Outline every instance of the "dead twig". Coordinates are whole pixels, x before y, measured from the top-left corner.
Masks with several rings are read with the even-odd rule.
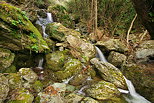
[[[136,20],[137,16],[137,14],[136,14],[132,21],[128,31],[127,34],[127,47],[129,44],[129,35],[132,28],[135,20]]]

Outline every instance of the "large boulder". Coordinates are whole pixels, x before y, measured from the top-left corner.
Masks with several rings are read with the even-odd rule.
[[[95,57],[96,51],[95,52],[95,47],[89,42],[83,39],[82,39],[78,36],[68,35],[66,39],[69,44],[69,48],[72,49],[70,51],[74,57],[78,58],[82,61],[84,61],[82,62],[88,61],[92,58]]]
[[[111,100],[116,97],[121,95],[120,94],[120,93],[115,85],[111,83],[104,81],[99,81],[98,83],[91,85],[91,87],[86,90],[86,91],[89,96],[98,100],[106,100],[110,99]]]
[[[140,61],[138,62],[144,62],[150,60],[150,58],[154,58],[154,40],[148,40],[150,41],[145,41],[139,45],[139,46],[136,51],[135,56],[136,54],[136,59]]]
[[[80,73],[82,69],[82,66],[80,61],[76,59],[69,59],[65,64],[63,67],[64,70],[55,72],[55,74],[58,79],[59,80],[63,80],[71,77],[76,74]]]
[[[94,64],[97,69],[99,70],[100,74],[104,80],[108,81],[114,84],[118,87],[121,88],[126,89],[127,85],[126,87],[126,83],[123,75],[121,71],[113,65],[107,62],[103,62],[98,60],[97,58],[94,58],[90,60],[92,64]]]
[[[111,51],[113,52],[110,52],[108,59],[108,61],[112,64],[117,67],[121,67],[122,64],[126,62],[127,57],[123,54],[117,52]]]
[[[106,41],[99,41],[95,44],[101,47],[100,49],[103,51],[107,51],[110,52],[111,51],[124,52],[128,51],[128,49],[126,45],[121,41],[118,39],[110,39]]]
[[[9,91],[9,87],[8,80],[3,74],[0,74],[0,103],[4,103],[3,102],[1,102],[5,100],[7,96]]]
[[[14,57],[15,57],[14,53],[13,53],[9,50],[1,48],[0,49],[0,72],[4,71],[6,68],[10,67],[13,61],[14,61]]]
[[[49,49],[47,44],[46,43],[43,39],[40,33],[39,32],[29,20],[23,11],[20,10],[20,9],[13,6],[7,3],[2,1],[1,3],[0,1],[0,20],[1,18],[0,27],[0,47],[7,48],[13,50],[21,50],[26,49],[38,52],[42,52]]]
[[[49,36],[50,37],[55,39],[59,41],[65,41],[67,35],[76,35],[80,36],[81,34],[78,32],[72,29],[67,28],[61,24],[59,23],[54,22],[54,23],[47,24],[46,28],[46,32]]]

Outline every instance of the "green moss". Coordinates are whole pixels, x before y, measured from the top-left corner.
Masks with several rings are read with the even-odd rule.
[[[4,73],[16,73],[17,71],[15,66],[13,65],[9,66],[11,67],[6,68],[3,72]]]
[[[36,92],[41,92],[39,91],[43,90],[43,84],[39,81],[38,80],[34,82],[33,87]]]
[[[22,49],[29,49],[33,51],[40,52],[42,52],[46,50],[49,50],[48,46],[44,40],[43,40],[42,36],[39,32],[34,26],[28,19],[25,13],[26,12],[24,12],[17,8],[4,2],[0,2],[0,18],[2,22],[0,22],[0,31],[1,29],[0,33],[2,36],[0,38],[4,37],[5,38],[10,39],[10,40],[9,43],[13,43],[18,46]],[[34,49],[33,45],[37,45],[38,48],[36,50],[36,46]],[[2,30],[6,30],[5,32]],[[5,36],[3,35],[4,33],[5,35]],[[13,38],[11,39],[9,38]],[[12,47],[11,49],[13,49]]]

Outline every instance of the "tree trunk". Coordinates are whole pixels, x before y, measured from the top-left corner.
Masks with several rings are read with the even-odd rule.
[[[146,29],[147,29],[151,37],[151,39],[154,39],[154,0],[132,0],[132,1],[134,4],[134,8],[135,8],[138,15],[139,19],[141,19],[142,23]],[[152,16],[149,15],[152,14]]]

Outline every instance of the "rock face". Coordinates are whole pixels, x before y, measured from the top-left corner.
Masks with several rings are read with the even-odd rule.
[[[0,74],[0,103],[2,103],[3,100],[5,100],[8,94],[9,90],[8,79],[2,74]]]
[[[117,66],[120,67],[121,67],[122,64],[125,63],[127,57],[123,54],[117,52],[111,51],[113,52],[110,52],[108,59],[108,61],[112,64],[117,67]]]
[[[13,61],[14,61],[14,57],[15,57],[14,53],[13,53],[9,50],[1,48],[0,49],[0,72],[4,71],[6,68],[10,67]]]
[[[92,64],[94,64],[97,69],[99,70],[100,74],[104,80],[108,81],[114,84],[118,87],[121,88],[126,89],[126,83],[123,75],[121,71],[117,68],[111,64],[106,62],[99,61],[97,58],[94,58],[90,60]]]
[[[106,41],[99,41],[95,44],[101,47],[100,49],[103,51],[111,51],[124,52],[128,51],[128,49],[126,45],[118,39],[110,39]]]
[[[114,84],[104,81],[99,81],[98,83],[91,85],[91,87],[86,90],[87,94],[93,98],[97,99],[98,100],[104,100],[111,99],[118,96],[119,94],[120,96],[120,93]]]
[[[24,12],[23,12],[18,8],[15,7],[11,5],[6,3],[7,2],[0,2],[0,20],[1,18],[0,27],[0,47],[7,48],[13,50],[18,50],[27,49],[38,52],[42,52],[49,49],[46,43],[43,39],[40,33],[39,32],[28,19]]]
[[[139,49],[138,47],[135,54],[136,54],[136,60],[137,58],[140,62],[144,62],[149,60],[151,60],[149,59],[154,57],[154,40],[148,40],[150,41],[146,41],[139,45]]]

